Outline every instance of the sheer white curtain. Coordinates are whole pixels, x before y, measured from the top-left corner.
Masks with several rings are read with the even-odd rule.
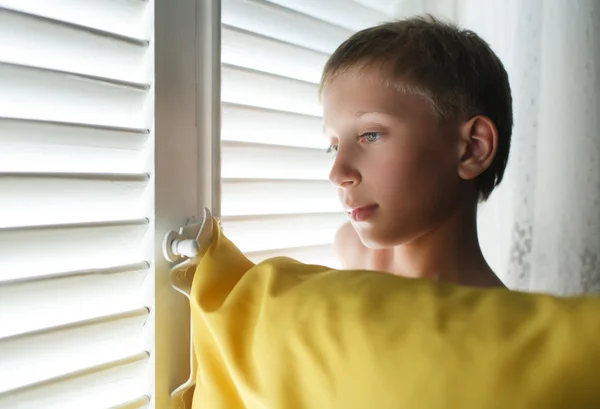
[[[400,17],[426,12],[454,20],[462,26],[473,30],[487,40],[503,61],[509,73],[513,95],[515,120],[509,164],[501,187],[480,210],[480,228],[482,244],[488,260],[511,288],[560,294],[574,294],[600,291],[600,2],[596,0],[434,0],[360,0],[381,6],[381,10]]]

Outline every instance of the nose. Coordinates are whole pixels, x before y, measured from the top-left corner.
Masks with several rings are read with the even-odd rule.
[[[353,166],[352,161],[340,150],[337,154],[330,172],[329,177],[330,182],[337,187],[351,187],[359,184],[361,180],[361,175],[356,166]]]

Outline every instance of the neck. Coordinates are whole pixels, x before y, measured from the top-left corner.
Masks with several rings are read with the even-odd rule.
[[[477,231],[477,205],[475,203],[457,207],[448,217],[436,226],[410,242],[394,247],[390,253],[391,257],[389,270],[393,273],[405,277],[429,279],[471,286],[484,287],[503,286],[502,282],[496,276],[485,260],[480,247]]]

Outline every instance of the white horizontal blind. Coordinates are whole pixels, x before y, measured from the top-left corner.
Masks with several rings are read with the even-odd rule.
[[[335,232],[345,219],[334,188],[327,180],[333,158],[324,154],[329,142],[322,137],[321,111],[317,91],[322,69],[329,55],[353,32],[385,20],[385,16],[351,0],[324,0],[316,1],[294,0],[223,0],[222,20],[222,223],[226,234],[255,262],[274,256],[289,256],[304,262],[337,266],[331,246]]]
[[[0,0],[0,408],[141,408],[149,406],[153,373],[148,357],[153,335],[146,324],[152,304],[150,263],[153,249],[153,154],[152,150],[153,94],[152,88],[153,68],[152,34],[153,1],[129,0]]]

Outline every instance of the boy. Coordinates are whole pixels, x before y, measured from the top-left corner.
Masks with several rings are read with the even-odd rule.
[[[320,93],[324,111],[324,132],[331,141],[330,149],[336,156],[330,174],[330,181],[338,187],[339,197],[351,220],[340,228],[336,235],[334,246],[343,268],[379,270],[406,277],[433,279],[469,286],[488,287],[503,286],[483,257],[478,241],[476,218],[478,201],[485,201],[502,179],[508,156],[512,125],[512,98],[507,74],[501,62],[486,43],[474,33],[429,17],[418,17],[384,24],[358,32],[340,46],[330,58],[324,69]]]

